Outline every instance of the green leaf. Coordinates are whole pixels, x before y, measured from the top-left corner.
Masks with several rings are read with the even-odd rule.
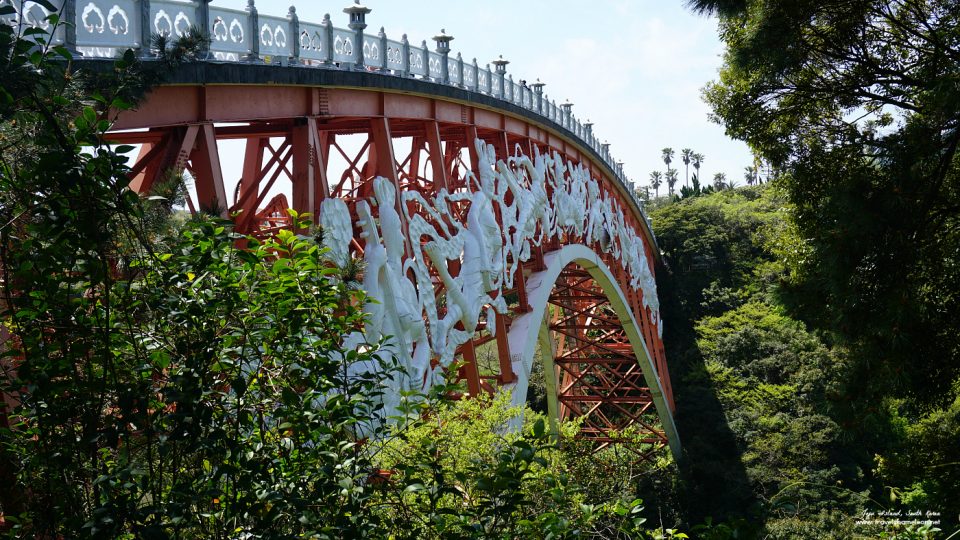
[[[534,424],[533,429],[533,433],[534,437],[539,438],[543,438],[545,431],[545,427],[544,422],[542,418],[538,418]]]
[[[52,49],[54,53],[68,61],[73,59],[72,53],[65,47],[61,45],[57,45]]]
[[[82,114],[88,125],[92,125],[96,123],[97,119],[97,115],[94,109],[90,106],[86,106],[83,110]]]

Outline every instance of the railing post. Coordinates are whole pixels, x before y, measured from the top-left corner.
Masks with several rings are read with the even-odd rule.
[[[410,77],[410,55],[411,55],[409,42],[408,39],[407,34],[403,33],[401,42],[402,48],[401,55],[402,53],[402,69],[404,77]]]
[[[466,86],[464,82],[464,62],[462,56],[459,51],[457,55],[458,79],[458,85],[465,88]]]
[[[364,59],[363,52],[364,38],[363,31],[367,26],[365,20],[365,16],[373,10],[360,4],[359,0],[354,0],[354,4],[343,9],[343,12],[350,16],[349,28],[354,31],[354,68],[360,70],[364,68]]]
[[[498,98],[505,99],[504,87],[506,71],[506,67],[510,62],[504,59],[500,54],[498,58],[492,62],[495,67],[497,78],[497,88],[499,92]],[[491,80],[491,88],[493,86]]]
[[[260,62],[260,48],[259,25],[258,11],[255,5],[255,0],[248,0],[246,10],[248,14],[249,25],[248,30],[251,41],[250,50],[247,56],[247,60],[251,62]]]
[[[209,14],[210,10],[210,5],[211,0],[199,0],[197,16],[197,25],[200,29],[204,37],[210,37],[211,31],[211,27]],[[202,48],[198,56],[202,59],[210,59],[209,42],[205,42],[201,44]]]
[[[535,83],[531,84],[534,94],[534,101],[533,105],[535,109],[538,114],[543,115],[543,87],[546,85],[538,79]]]
[[[325,30],[324,57],[322,64],[330,67],[333,63],[334,41],[333,31],[333,27],[330,14],[326,13],[321,23]]]
[[[295,6],[290,6],[287,17],[289,19],[291,27],[291,49],[290,62],[294,64],[299,64],[300,51],[301,47],[300,38],[300,27],[299,18],[296,12]]]
[[[381,71],[386,72],[388,67],[388,60],[389,60],[387,52],[388,48],[387,37],[383,26],[382,25],[378,34],[380,47],[380,55],[381,63],[380,67]]]
[[[473,86],[472,90],[476,92],[479,91],[480,85],[479,81],[480,79],[480,69],[477,62],[476,57],[473,60],[473,68],[474,75]]]
[[[488,94],[492,96],[495,95],[494,86],[493,75],[490,68],[490,64],[488,63],[485,68],[486,75],[486,79],[488,82],[488,88],[487,90]]]
[[[600,145],[602,149],[601,156],[605,162],[609,162],[609,151],[610,143],[604,143]]]
[[[450,84],[449,68],[448,57],[449,59],[450,46],[449,44],[455,37],[445,34],[445,29],[441,29],[440,33],[432,38],[436,43],[436,50],[441,56],[440,78],[442,83],[446,84]]]
[[[152,22],[150,14],[151,12],[150,0],[142,0],[139,2],[140,10],[140,56],[144,58],[153,56],[152,47]]]
[[[510,101],[516,104],[516,97],[515,87],[512,75],[511,73],[508,77],[508,80],[510,92]]]
[[[571,110],[573,105],[574,104],[568,101],[560,105],[562,111],[562,118],[561,125],[567,129],[572,131],[571,121]]]
[[[77,51],[76,44],[76,25],[77,21],[76,10],[76,0],[64,0],[62,8],[62,22],[69,23],[62,25],[64,29],[64,40],[63,44],[64,48],[74,56],[83,56]]]
[[[429,50],[426,41],[422,40],[421,48],[423,55],[425,67],[425,79],[429,80],[431,77],[430,61]]]

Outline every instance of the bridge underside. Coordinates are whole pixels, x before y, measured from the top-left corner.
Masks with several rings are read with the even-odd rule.
[[[604,292],[587,271],[572,265],[562,272],[549,301],[551,308],[548,326],[553,344],[553,361],[559,378],[557,392],[560,418],[583,418],[581,435],[604,446],[630,435],[643,446],[630,446],[645,455],[667,443],[667,438],[659,425],[652,395],[622,324]]]
[[[514,156],[555,155],[565,163],[575,164],[598,181],[599,192],[589,196],[620,204],[623,226],[635,230],[642,241],[643,263],[653,268],[655,261],[652,237],[632,198],[588,150],[550,129],[503,112],[428,96],[342,88],[243,86],[171,86],[158,88],[138,111],[121,115],[110,138],[115,142],[141,145],[131,173],[131,188],[148,194],[172,172],[188,171],[193,180],[186,205],[193,211],[205,210],[234,218],[238,232],[266,236],[291,225],[286,208],[313,214],[315,224],[323,223],[324,200],[343,200],[350,219],[349,257],[365,258],[371,239],[362,226],[367,208],[382,226],[384,209],[366,204],[376,200],[375,178],[387,179],[399,194],[419,193],[420,197],[396,196],[395,209],[405,236],[404,257],[409,258],[422,247],[410,235],[410,216],[418,215],[439,231],[469,220],[482,172],[477,140],[492,148],[503,175],[524,173]],[[668,442],[660,419],[673,409],[672,391],[655,313],[644,302],[642,290],[632,286],[625,265],[612,252],[610,233],[598,234],[582,227],[567,227],[550,237],[537,229],[541,241],[521,257],[515,252],[505,255],[505,285],[492,292],[474,329],[459,321],[455,329],[473,334],[454,353],[461,361],[458,374],[472,396],[517,382],[520,353],[508,338],[515,320],[532,311],[527,280],[546,267],[545,255],[568,245],[583,245],[597,253],[620,286],[628,310],[650,356],[647,377],[607,295],[588,272],[573,265],[565,268],[554,284],[545,316],[549,330],[541,336],[540,347],[550,346],[546,385],[556,388],[556,415],[562,418],[584,417],[582,434],[601,446],[623,439],[623,432],[635,431],[643,443],[633,448],[646,457]],[[461,276],[466,257],[454,256],[441,268],[431,267],[432,298],[446,298],[450,282]],[[244,147],[241,177],[224,179],[220,152],[224,141],[240,140]],[[520,233],[505,222],[504,205],[490,208],[507,241]],[[430,214],[428,205],[442,193],[451,194],[445,215]],[[500,198],[508,205],[522,195],[506,189]],[[445,320],[451,305],[437,303],[438,320]],[[662,395],[662,407],[655,403],[652,394]],[[650,377],[659,388],[651,393]]]

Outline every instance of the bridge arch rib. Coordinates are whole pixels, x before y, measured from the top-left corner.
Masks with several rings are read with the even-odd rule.
[[[625,423],[618,427],[627,427],[627,423],[642,422],[652,447],[666,441],[674,457],[679,457],[681,448],[672,413],[652,356],[647,347],[643,330],[634,316],[627,298],[613,273],[601,256],[583,244],[570,244],[544,255],[545,269],[531,274],[526,282],[530,311],[514,319],[508,338],[512,350],[518,353],[513,367],[519,378],[505,388],[511,391],[514,405],[523,405],[526,401],[536,351],[539,346],[546,380],[548,409],[551,422],[575,412],[585,415],[598,414],[609,416],[608,412],[599,410],[607,400]],[[566,304],[558,300],[557,289],[564,286],[564,274],[574,267],[589,275],[590,281],[605,297],[593,307],[607,305],[612,309],[623,331],[618,344],[628,343],[631,351],[616,350],[595,352],[587,362],[571,362],[579,365],[571,369],[557,367],[557,345],[550,328],[561,330],[559,337],[565,340],[572,336],[551,320],[551,305],[562,309]],[[596,385],[582,385],[578,394],[569,393],[577,389],[576,378],[608,376],[620,375],[621,391],[597,391]],[[662,428],[662,434],[640,418],[652,403]],[[592,438],[602,444],[613,441],[607,432],[610,426],[597,426]],[[571,410],[574,401],[594,402],[588,409]],[[574,319],[590,321],[594,313],[588,313]],[[583,327],[579,341],[584,341],[588,328]],[[646,387],[637,387],[636,380],[642,377]],[[603,350],[611,344],[596,344]],[[601,325],[595,325],[594,330],[602,330]],[[610,373],[597,373],[605,368]],[[581,288],[587,280],[580,279]],[[587,418],[587,426],[594,424]]]

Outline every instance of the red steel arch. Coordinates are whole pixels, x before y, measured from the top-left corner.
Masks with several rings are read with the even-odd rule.
[[[643,254],[652,273],[657,261],[655,240],[634,198],[594,152],[556,126],[546,125],[492,98],[481,104],[422,84],[410,91],[376,87],[374,74],[357,74],[375,83],[351,87],[310,84],[205,84],[201,81],[157,87],[137,110],[120,114],[109,137],[115,142],[142,145],[132,169],[131,189],[147,194],[166,172],[188,170],[196,181],[189,205],[192,210],[207,208],[234,217],[239,232],[265,236],[288,224],[286,207],[311,213],[317,223],[324,200],[335,197],[347,203],[354,229],[350,247],[353,256],[362,256],[367,243],[361,232],[360,202],[374,198],[374,178],[386,178],[399,193],[418,191],[427,201],[441,193],[469,193],[479,189],[470,179],[482,175],[476,140],[493,147],[497,160],[504,161],[517,154],[552,155],[583,168],[598,183],[601,197],[623,208],[623,222],[643,240]],[[601,445],[616,441],[625,427],[633,426],[646,433],[644,455],[667,444],[672,434],[664,432],[664,422],[672,428],[673,395],[656,312],[645,306],[642,291],[631,286],[627,268],[608,251],[609,238],[590,238],[588,234],[566,231],[533,248],[527,261],[516,260],[513,287],[500,292],[509,310],[479,323],[473,338],[457,348],[456,355],[463,360],[459,373],[471,395],[518,381],[518,355],[508,338],[515,320],[530,312],[528,279],[547,268],[547,258],[570,244],[591,249],[619,287],[619,299],[612,299],[589,270],[575,264],[565,267],[553,285],[546,314],[551,332],[540,344],[551,344],[547,378],[556,390],[559,417],[585,417],[583,434]],[[244,142],[242,173],[234,190],[224,181],[219,142],[238,139]],[[612,300],[625,305],[645,345],[654,374],[644,373],[619,317],[611,307]],[[415,202],[396,198],[398,214],[421,211]],[[450,211],[465,218],[471,205],[465,201]],[[460,271],[459,260],[450,260],[446,271],[455,277]],[[445,290],[442,278],[433,275],[437,297]],[[289,195],[270,195],[286,182]],[[665,410],[658,411],[654,397],[662,396]]]

